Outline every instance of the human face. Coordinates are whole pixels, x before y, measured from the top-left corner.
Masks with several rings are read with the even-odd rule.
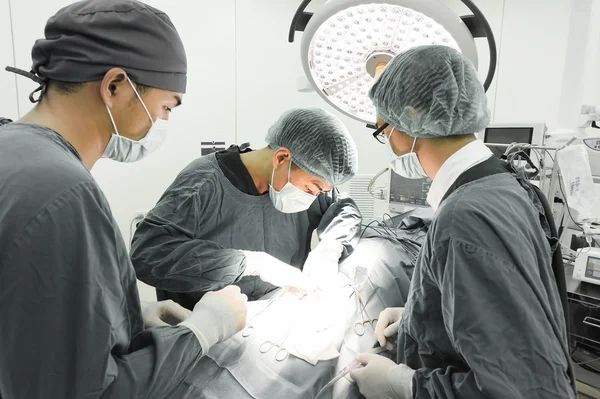
[[[378,136],[375,138],[384,145],[388,140],[392,149],[397,156],[401,156],[405,154],[410,153],[414,143],[414,138],[409,136],[402,132],[394,128],[378,117],[376,123]]]
[[[138,93],[147,109],[147,113],[128,80],[125,72],[118,68],[113,68],[106,74],[101,86],[101,94],[104,102],[110,109],[120,135],[135,141],[142,139],[148,132],[153,124],[158,118],[168,120],[171,111],[182,103],[182,94],[155,88],[144,90],[138,89]],[[152,120],[147,116],[149,112]],[[112,134],[112,131],[106,133]]]
[[[334,186],[326,183],[322,180],[313,176],[293,164],[289,176],[289,182],[299,189],[309,194],[316,196],[324,192],[332,190]],[[275,170],[271,184],[275,190],[279,191],[288,183],[288,173],[292,156],[289,150],[284,148],[275,152],[272,161],[272,166]]]

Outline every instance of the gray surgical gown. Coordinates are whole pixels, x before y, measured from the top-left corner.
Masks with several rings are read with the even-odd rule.
[[[239,250],[263,251],[290,265],[301,268],[308,255],[312,233],[315,227],[321,238],[335,239],[343,245],[345,254],[350,253],[358,240],[362,218],[354,202],[348,198],[335,200],[326,194],[320,194],[308,211],[291,214],[280,213],[273,205],[268,195],[250,195],[241,191],[228,180],[220,168],[215,153],[194,161],[183,170],[137,228],[132,245],[131,257],[139,279],[159,290],[159,296],[166,290],[166,296],[191,309],[206,291],[220,289],[235,282],[252,299],[258,299],[274,288],[257,277],[241,277],[245,267],[245,255]]]
[[[35,125],[15,123],[0,127],[0,324],[0,397],[8,399],[19,398],[170,398],[188,397],[182,384],[202,356],[200,345],[192,332],[184,327],[164,327],[144,330],[134,270],[129,260],[125,245],[105,197],[73,147],[54,131]]]
[[[420,399],[430,398],[467,399],[485,398],[528,399],[575,398],[566,333],[565,320],[551,265],[551,251],[540,222],[538,206],[512,176],[505,173],[484,178],[464,185],[451,194],[438,209],[415,269],[403,318],[399,329],[398,360],[416,370],[413,380],[414,397]]]

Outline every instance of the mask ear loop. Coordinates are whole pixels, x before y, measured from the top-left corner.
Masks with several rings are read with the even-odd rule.
[[[141,98],[135,87],[129,77],[127,77],[127,79],[133,90],[135,94],[141,103],[150,120],[151,120],[152,125],[154,123],[149,112]],[[107,110],[116,135],[120,136],[110,108],[105,103],[105,106]]]
[[[412,147],[411,148],[411,152],[414,152],[414,148],[416,143],[417,138],[415,136]]]
[[[292,160],[290,155],[290,160],[288,172],[288,183],[291,183],[291,172]]]
[[[137,91],[135,87],[129,77],[127,75],[127,79],[133,90],[138,99],[143,107],[149,118],[152,124],[154,124],[154,122],[152,119],[152,117],[147,108],[141,97]]]
[[[272,171],[272,175],[271,179],[270,186],[274,188],[274,176],[275,168],[273,168]]]
[[[390,134],[391,135],[387,136],[388,142],[390,142],[392,134],[395,132],[395,128],[393,126],[391,132],[390,130]],[[385,134],[384,135],[385,137]]]
[[[110,119],[113,126],[114,131],[115,129],[115,133],[117,136],[121,136],[120,135],[116,126],[116,124],[112,115],[112,113],[109,107],[105,103],[105,106],[108,112],[109,116]]]
[[[270,186],[274,187],[274,177],[275,169],[277,168],[273,168],[272,173]],[[288,173],[288,182],[290,181],[291,173],[291,160],[290,158],[290,163]]]

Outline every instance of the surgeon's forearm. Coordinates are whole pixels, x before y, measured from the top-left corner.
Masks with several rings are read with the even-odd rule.
[[[227,249],[211,241],[199,240],[189,240],[181,243],[174,240],[158,246],[150,245],[138,245],[132,249],[131,258],[137,274],[138,279],[158,289],[174,292],[192,292],[218,290],[237,281],[241,278],[244,267],[244,256],[240,251],[233,249]]]
[[[161,327],[147,330],[137,335],[132,342],[132,352],[124,356],[111,358],[114,362],[109,361],[108,375],[115,373],[112,383],[103,391],[101,398],[105,399],[120,398],[179,398],[175,393],[203,355],[201,347],[192,331],[184,327]]]
[[[337,200],[337,202],[332,204],[325,214],[317,231],[321,241],[326,240],[334,240],[345,246],[344,255],[350,254],[358,242],[362,220],[362,216],[358,208],[353,200],[349,198]]]

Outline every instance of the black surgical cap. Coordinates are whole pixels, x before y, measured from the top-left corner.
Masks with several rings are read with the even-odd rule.
[[[11,69],[10,70],[27,76],[41,84],[37,91],[44,92],[47,81],[52,80],[74,83],[81,83],[102,80],[106,72],[114,67],[123,68],[134,82],[147,86],[175,92],[185,93],[187,80],[187,61],[184,46],[174,25],[165,13],[136,0],[85,0],[70,5],[60,10],[48,20],[45,29],[45,38],[37,40],[32,49],[32,75]]]

